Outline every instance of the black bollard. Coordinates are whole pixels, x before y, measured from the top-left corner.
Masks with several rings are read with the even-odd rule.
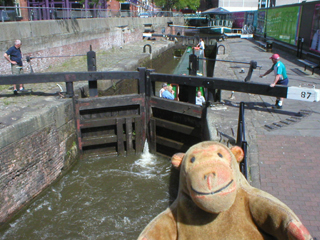
[[[187,102],[195,104],[196,91],[196,87],[189,86],[185,85],[181,85],[179,86],[180,90],[179,99],[180,101]],[[198,61],[199,61],[197,55],[193,54],[192,54],[190,55],[189,56],[189,75],[196,76],[199,64]]]
[[[92,52],[92,47],[90,44],[90,50],[91,51],[87,52],[87,63],[88,71],[96,71],[96,54],[93,50]],[[97,80],[95,79],[90,79],[89,81],[88,79],[89,89],[89,93],[90,97],[98,97]]]
[[[211,105],[215,102],[221,102],[221,89],[208,89],[206,97],[207,101]],[[212,45],[210,45],[206,46],[205,53],[205,57],[208,58],[213,59],[215,60],[217,55],[218,50],[217,43],[215,40]],[[216,61],[206,61],[207,77],[212,77],[214,76],[214,72],[215,64]]]

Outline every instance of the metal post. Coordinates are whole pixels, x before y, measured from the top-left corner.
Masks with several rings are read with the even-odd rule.
[[[297,42],[297,57],[300,58],[299,55],[300,49],[301,39],[302,38],[298,37]]]
[[[217,44],[216,41],[214,45],[208,45],[205,49],[205,57],[210,59],[212,60],[206,61],[207,77],[213,77],[214,75],[214,71],[217,54],[218,52]],[[207,100],[212,106],[213,102],[221,102],[221,89],[208,89],[206,98]]]
[[[302,53],[304,38],[298,37],[297,46],[297,56],[300,60],[302,57]]]
[[[253,70],[257,68],[257,62],[255,61],[250,61],[250,65],[248,73],[245,79],[245,82],[251,81],[250,80],[252,76]]]
[[[180,86],[180,92],[179,97],[181,102],[182,101],[187,102],[195,104],[196,90],[196,88],[191,86],[181,85]],[[196,55],[195,54],[191,54],[190,56],[189,54],[189,75],[197,76],[198,64],[198,59]]]
[[[152,130],[154,129],[151,120],[150,122],[151,114],[151,105],[150,100],[151,102],[151,97],[155,95],[151,93],[153,92],[152,88],[152,85],[150,77],[151,72],[155,71],[153,70],[149,70],[149,69],[144,72],[146,73],[145,80],[145,88],[146,86],[145,93],[145,118],[146,124],[144,124],[144,129],[145,135],[143,136],[148,139],[149,149],[151,153],[155,153],[156,151],[155,131]]]
[[[237,142],[236,144],[242,148],[244,152],[244,156],[243,160],[240,164],[240,169],[241,171],[247,179],[247,162],[246,158],[247,154],[247,144],[245,135],[245,131],[244,112],[244,102],[242,102],[240,103],[239,114],[238,123],[237,138]]]
[[[301,38],[301,42],[300,46],[299,57],[301,60],[302,56],[303,46],[304,42],[304,38]]]
[[[240,146],[241,146],[243,140],[245,140],[245,133],[244,116],[244,102],[242,102],[240,103],[239,114],[238,123],[237,140],[237,145]]]
[[[245,177],[247,179],[248,179],[247,166],[247,143],[248,142],[244,141],[242,142],[242,146],[241,146],[244,152],[244,157],[241,163],[240,162],[240,167],[241,171]]]
[[[87,52],[87,63],[88,71],[96,71],[96,54],[93,50],[92,52],[92,47],[90,44],[90,50],[91,51]],[[89,88],[89,93],[90,97],[98,97],[97,80],[95,79],[90,79],[92,80],[88,80]]]

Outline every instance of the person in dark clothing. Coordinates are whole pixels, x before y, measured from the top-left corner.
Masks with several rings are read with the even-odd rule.
[[[4,54],[4,58],[6,58],[11,64],[12,74],[23,74],[23,73],[22,53],[20,48],[21,46],[21,41],[19,40],[15,40],[14,46],[10,47]],[[23,92],[24,88],[23,84],[20,84],[20,86],[19,90]],[[17,94],[17,89],[16,85],[13,85],[14,90],[14,94]]]

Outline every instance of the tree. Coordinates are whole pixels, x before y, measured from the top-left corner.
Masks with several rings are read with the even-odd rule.
[[[14,6],[14,0],[0,0],[0,6]]]
[[[200,5],[200,0],[179,0],[177,4],[176,4],[179,9],[185,9],[187,6],[189,9],[196,10],[197,10]]]
[[[164,10],[172,10],[173,8],[182,9],[186,8],[187,7],[194,10],[197,10],[200,5],[200,0],[155,0],[155,4],[159,7],[160,7]]]
[[[96,5],[96,6],[100,5],[102,1],[98,0],[89,0],[88,3],[88,4],[93,6]],[[85,3],[85,0],[81,0],[80,3],[83,4]]]

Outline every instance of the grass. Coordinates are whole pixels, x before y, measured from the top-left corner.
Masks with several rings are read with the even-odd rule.
[[[8,90],[10,87],[10,85],[0,85],[0,91],[4,90]]]
[[[3,104],[7,106],[8,105],[11,103],[9,100],[3,100]]]

